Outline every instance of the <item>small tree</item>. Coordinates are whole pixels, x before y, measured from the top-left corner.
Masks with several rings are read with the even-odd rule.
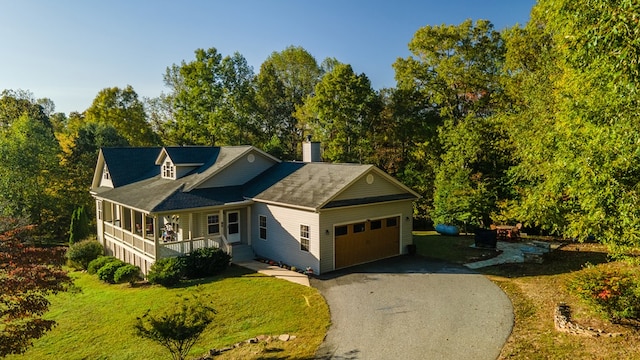
[[[202,333],[213,320],[213,317],[216,313],[215,309],[199,302],[194,296],[193,302],[188,299],[182,299],[182,305],[175,310],[166,313],[162,315],[151,315],[149,310],[141,317],[137,318],[137,322],[134,326],[136,333],[139,337],[150,339],[160,344],[169,350],[174,360],[183,360],[186,356],[191,348],[197,341]]]
[[[47,299],[47,295],[65,290],[72,282],[61,266],[64,262],[64,250],[60,248],[40,248],[27,245],[28,235],[33,226],[24,226],[14,219],[8,219],[0,217],[0,358],[10,354],[21,354],[31,345],[32,340],[40,338],[55,325],[55,321],[43,319],[43,315],[48,309],[50,303]]]
[[[87,269],[89,263],[103,254],[104,250],[103,246],[96,240],[86,240],[73,244],[69,247],[67,251],[66,256],[71,262],[78,265],[83,269]]]
[[[73,211],[70,225],[69,236],[69,244],[71,245],[80,241],[88,237],[90,233],[89,230],[89,220],[85,211],[84,206],[80,206]]]

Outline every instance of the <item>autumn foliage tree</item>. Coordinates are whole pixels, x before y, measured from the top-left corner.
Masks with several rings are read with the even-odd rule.
[[[45,296],[65,290],[71,282],[65,271],[60,268],[64,261],[64,248],[45,248],[28,245],[29,235],[33,231],[33,226],[25,226],[20,220],[5,218],[0,218],[0,358],[10,354],[21,354],[31,345],[32,340],[39,338],[54,327],[55,321],[43,319],[43,314],[48,310],[50,303]]]

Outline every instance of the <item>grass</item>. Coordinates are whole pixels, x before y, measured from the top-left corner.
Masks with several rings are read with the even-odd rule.
[[[434,231],[416,231],[414,234],[414,243],[416,246],[417,253],[426,257],[444,260],[458,264],[462,264],[474,261],[482,260],[496,256],[498,253],[492,249],[483,249],[470,247],[474,244],[474,238],[472,235],[450,236],[440,235]]]
[[[511,335],[501,352],[499,359],[640,359],[640,331],[634,328],[611,323],[590,307],[567,291],[567,281],[578,272],[588,263],[600,266],[628,266],[619,262],[609,262],[605,248],[597,244],[585,244],[567,243],[546,257],[543,264],[507,264],[480,269],[486,276],[503,289],[510,298],[514,308],[515,324]],[[416,233],[417,250],[421,255],[462,263],[472,260],[478,256],[463,247],[471,245],[472,241],[463,236],[458,239],[430,233]],[[563,301],[572,307],[572,319],[582,326],[591,327],[613,333],[623,333],[623,336],[610,337],[606,336],[596,337],[578,336],[557,331],[554,326],[553,313],[556,305]]]
[[[328,306],[317,290],[274,278],[262,276],[240,267],[233,266],[221,276],[185,283],[178,287],[144,286],[131,288],[127,285],[111,285],[100,282],[96,277],[85,273],[72,273],[77,290],[56,295],[51,298],[52,305],[47,317],[56,321],[58,325],[44,337],[34,342],[34,346],[24,355],[6,357],[12,359],[168,359],[170,354],[161,346],[151,341],[137,337],[132,329],[136,318],[144,314],[146,310],[159,311],[175,306],[183,298],[197,293],[199,298],[210,300],[217,313],[214,321],[192,349],[189,355],[194,358],[204,355],[209,349],[226,347],[259,335],[278,335],[286,333],[297,336],[294,341],[247,345],[230,351],[216,358],[223,359],[277,358],[282,359],[311,359],[322,341],[330,322]]]

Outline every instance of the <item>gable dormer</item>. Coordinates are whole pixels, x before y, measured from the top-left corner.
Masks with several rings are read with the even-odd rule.
[[[212,147],[202,147],[195,146],[191,147],[163,147],[155,162],[156,165],[160,166],[160,174],[162,178],[174,180],[179,179],[199,168],[212,159],[215,159],[216,153],[219,149]]]

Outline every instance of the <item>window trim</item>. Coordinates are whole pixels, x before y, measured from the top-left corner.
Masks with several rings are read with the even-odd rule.
[[[210,235],[220,235],[220,218],[219,214],[207,214],[207,234]],[[210,230],[210,226],[214,226],[212,225],[217,225],[218,229],[218,232],[209,232]],[[217,222],[210,222],[209,219],[211,217],[215,217],[217,218]]]
[[[306,252],[310,252],[310,248],[311,242],[310,240],[311,236],[310,226],[305,224],[300,224],[299,230],[300,250]],[[306,250],[304,244],[306,241]],[[306,236],[304,236],[304,232],[306,232]],[[303,229],[306,228],[306,230]]]
[[[168,179],[176,179],[176,172],[175,165],[169,160],[167,160],[163,163],[162,168],[162,177]]]
[[[106,162],[103,167],[103,172],[102,176],[104,180],[111,180],[110,173],[106,164]]]
[[[264,215],[259,215],[258,218],[259,238],[266,241],[267,239],[267,217]],[[264,226],[262,221],[264,218]],[[263,230],[264,232],[264,238],[263,235]]]

